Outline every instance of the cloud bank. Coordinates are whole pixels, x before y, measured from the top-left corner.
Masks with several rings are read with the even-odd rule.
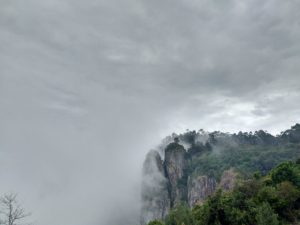
[[[174,131],[179,132],[186,129],[198,129],[231,131],[265,129],[275,134],[299,121],[300,83],[299,71],[300,30],[299,19],[300,2],[292,0],[243,1],[231,0],[225,2],[206,0],[151,0],[93,0],[89,1],[69,0],[0,0],[0,166],[1,192],[16,191],[26,207],[33,212],[33,220],[42,225],[121,225],[132,225],[139,210],[139,179],[142,162],[146,152],[158,143],[162,137]]]

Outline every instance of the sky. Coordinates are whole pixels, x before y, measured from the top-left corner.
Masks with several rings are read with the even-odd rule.
[[[88,0],[0,0],[0,194],[12,192],[18,193],[19,200],[32,215],[28,220],[34,224],[45,225],[134,225],[138,214],[141,168],[146,152],[159,144],[162,138],[170,133],[203,128],[209,131],[218,130],[227,132],[246,131],[261,129],[277,134],[300,121],[300,63],[300,2],[296,0],[226,0]]]

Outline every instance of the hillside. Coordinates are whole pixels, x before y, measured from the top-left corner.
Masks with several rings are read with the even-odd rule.
[[[141,223],[145,224],[152,220],[156,219],[163,220],[169,215],[171,210],[183,204],[191,208],[202,204],[219,189],[230,192],[235,188],[238,181],[251,178],[253,173],[260,174],[266,177],[272,168],[285,161],[294,161],[300,157],[300,123],[296,125],[276,136],[274,136],[265,131],[259,131],[247,133],[241,132],[234,134],[220,132],[190,131],[178,135],[174,134],[164,139],[160,147],[149,152],[144,163],[143,175],[142,196],[143,203],[142,206]]]
[[[231,191],[227,191],[219,189],[205,201],[201,204],[197,205],[191,209],[183,203],[179,204],[171,210],[164,220],[155,220],[148,223],[148,225],[238,225],[295,225],[299,224],[300,214],[300,159],[295,162],[283,162],[273,169],[265,176],[261,176],[255,173],[251,178],[240,180]]]

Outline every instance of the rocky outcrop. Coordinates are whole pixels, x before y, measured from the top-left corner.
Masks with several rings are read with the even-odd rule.
[[[300,124],[297,124],[290,129],[283,132],[279,135],[275,137],[262,130],[254,132],[239,132],[235,134],[224,133],[219,131],[211,132],[197,131],[188,131],[179,135],[173,134],[164,139],[161,145],[158,148],[160,153],[153,151],[148,154],[144,165],[143,174],[142,197],[142,223],[144,224],[150,220],[165,218],[171,208],[175,207],[182,201],[192,207],[203,202],[219,188],[226,192],[233,190],[238,180],[238,174],[234,169],[222,170],[222,168],[229,168],[234,165],[238,166],[239,156],[243,162],[243,149],[248,155],[248,150],[257,147],[257,155],[260,152],[262,147],[270,150],[273,154],[274,146],[284,147],[293,144],[300,143]],[[243,172],[247,173],[251,171],[257,163],[262,164],[260,172],[264,174],[270,170],[268,162],[257,162],[255,157],[245,155],[250,160],[250,164],[245,166]],[[293,148],[293,152],[297,154],[297,148]],[[290,159],[293,159],[293,154],[289,153]],[[227,160],[231,157],[238,157],[231,160]],[[221,179],[218,175],[223,172]],[[278,159],[273,162],[277,163]],[[220,165],[216,165],[219,161]],[[218,184],[215,179],[218,179]],[[170,143],[174,139],[174,142]],[[225,160],[222,160],[223,156]]]
[[[158,152],[154,151],[148,152],[148,154],[144,163],[143,168],[142,194],[142,201],[141,220],[141,224],[147,224],[150,220],[159,219],[163,219],[168,213],[170,209],[170,202],[168,190],[167,185],[168,187],[168,180],[166,179],[162,160]]]
[[[224,191],[232,191],[235,186],[236,182],[237,182],[237,178],[238,174],[239,173],[235,172],[233,168],[230,169],[223,172],[219,185],[217,186]]]
[[[165,151],[165,157],[164,166],[166,174],[167,179],[168,177],[169,185],[169,194],[171,202],[171,207],[175,206],[177,204],[182,201],[186,200],[187,196],[187,177],[185,173],[186,168],[187,164],[186,159],[186,151],[183,146],[175,142],[168,145]]]
[[[151,220],[158,219],[164,219],[169,212],[169,210],[177,205],[181,202],[187,203],[191,208],[198,204],[202,204],[207,198],[215,192],[218,187],[225,191],[229,191],[233,189],[236,183],[237,177],[237,173],[232,169],[224,171],[219,183],[219,185],[214,177],[203,175],[198,175],[194,172],[191,176],[191,170],[188,174],[188,165],[192,159],[188,157],[188,154],[182,145],[181,145],[176,141],[166,146],[164,153],[164,160],[162,160],[160,154],[156,151],[149,152],[144,163],[143,169],[142,198],[141,224],[145,224]]]
[[[210,177],[206,176],[196,176],[192,177],[189,177],[188,182],[188,203],[190,207],[192,207],[198,204],[201,204],[206,198],[214,193],[217,184],[215,178]]]

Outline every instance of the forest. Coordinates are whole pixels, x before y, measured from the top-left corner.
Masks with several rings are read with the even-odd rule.
[[[218,131],[213,132],[197,131],[187,131],[182,134],[174,134],[164,139],[160,147],[160,155],[164,154],[160,160],[159,153],[155,156],[162,175],[166,180],[166,184],[159,183],[160,187],[146,187],[144,192],[145,210],[160,211],[166,212],[163,216],[154,218],[148,225],[275,225],[298,224],[300,217],[300,124],[296,124],[289,129],[282,132],[276,136],[262,130],[254,132],[225,133]],[[153,176],[150,172],[147,176]],[[169,194],[160,194],[164,192]]]
[[[191,209],[186,204],[180,204],[172,209],[164,221],[154,220],[147,225],[243,225],[276,225],[299,224],[300,214],[300,158],[295,162],[288,161],[280,164],[274,168],[265,176],[257,172],[250,178],[239,181],[233,191],[226,192],[219,189],[201,205],[198,205]]]

